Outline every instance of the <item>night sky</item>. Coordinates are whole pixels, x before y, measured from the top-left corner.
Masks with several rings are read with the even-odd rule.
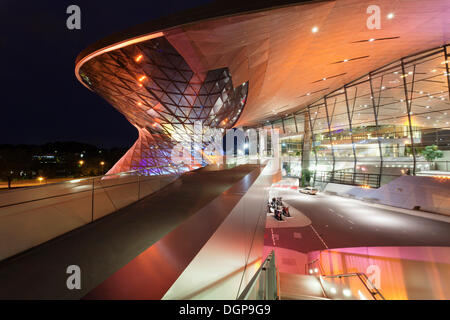
[[[79,83],[74,74],[75,58],[86,47],[104,37],[132,26],[160,17],[210,2],[212,0],[145,0],[122,1],[100,0],[81,1],[51,0],[28,1],[18,0],[0,0],[0,7],[1,109],[0,144],[39,144],[56,141],[76,141],[88,143],[103,147],[127,147],[132,145],[137,137],[137,131],[121,114],[96,94],[90,91]],[[67,13],[66,8],[74,3],[81,8],[81,30],[68,30],[66,26]]]

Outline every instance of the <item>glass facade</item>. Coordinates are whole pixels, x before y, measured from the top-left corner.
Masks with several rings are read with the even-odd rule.
[[[375,70],[364,76],[323,97],[314,103],[298,111],[283,118],[265,122],[264,127],[271,126],[280,130],[280,147],[283,165],[283,174],[298,177],[307,169],[311,177],[310,183],[324,181],[378,187],[404,174],[419,175],[443,175],[450,172],[450,109],[449,58],[450,46],[445,46],[412,56],[403,58],[382,68]]]
[[[191,143],[193,135],[199,135],[195,128],[196,123],[201,125],[201,135],[207,135],[210,128],[223,130],[232,128],[238,119],[246,103],[248,92],[248,83],[234,84],[228,68],[222,68],[200,73],[194,72],[185,60],[165,37],[159,37],[98,55],[85,63],[80,70],[80,75],[86,85],[101,96],[123,114],[132,125],[136,127],[139,133],[139,138],[129,151],[108,173],[115,173],[151,167],[149,174],[167,174],[179,171],[172,158],[172,150],[179,143]],[[207,164],[202,153],[200,158],[190,169]]]

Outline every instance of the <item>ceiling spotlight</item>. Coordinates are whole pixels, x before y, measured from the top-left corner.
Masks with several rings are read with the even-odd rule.
[[[139,55],[135,58],[135,61],[138,62],[143,58],[143,55],[141,54]]]
[[[314,26],[311,31],[314,33],[317,33],[319,29],[318,28],[317,26]]]
[[[348,59],[344,59],[343,62],[348,62],[349,60]]]
[[[376,39],[372,38],[367,41],[371,42],[376,41],[374,40]]]
[[[394,13],[389,13],[387,16],[388,19],[390,19],[394,18]]]

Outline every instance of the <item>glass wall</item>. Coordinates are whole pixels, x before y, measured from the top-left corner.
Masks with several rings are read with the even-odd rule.
[[[288,176],[300,177],[307,170],[311,176],[310,183],[321,181],[329,181],[378,187],[402,175],[450,175],[450,111],[449,56],[450,46],[446,46],[401,59],[366,75],[325,96],[312,104],[281,119],[265,122],[264,126],[278,128],[281,132],[280,147],[283,165],[283,173]]]

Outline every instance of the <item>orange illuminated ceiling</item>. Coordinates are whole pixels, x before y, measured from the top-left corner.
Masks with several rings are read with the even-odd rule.
[[[292,3],[294,1],[274,1],[279,7],[254,9],[250,5],[231,15],[206,19],[209,12],[229,14],[230,10],[223,10],[223,2],[215,12],[212,4],[204,9],[170,19],[161,24],[161,30],[153,23],[145,24],[103,40],[87,49],[78,57],[76,71],[92,55],[119,44],[126,45],[127,41],[138,42],[140,36],[144,39],[157,32],[159,37],[162,33],[184,58],[194,72],[203,72],[228,66],[236,87],[249,80],[249,94],[246,106],[236,125],[253,125],[268,119],[298,110],[351,81],[367,73],[402,57],[444,45],[450,41],[450,0],[429,0],[425,1],[403,0],[380,0],[376,1],[358,0],[337,0],[333,1],[316,1]],[[367,8],[374,3],[380,7],[381,28],[372,30],[367,28]],[[176,27],[177,22],[183,24]],[[194,18],[189,20],[189,14]]]

